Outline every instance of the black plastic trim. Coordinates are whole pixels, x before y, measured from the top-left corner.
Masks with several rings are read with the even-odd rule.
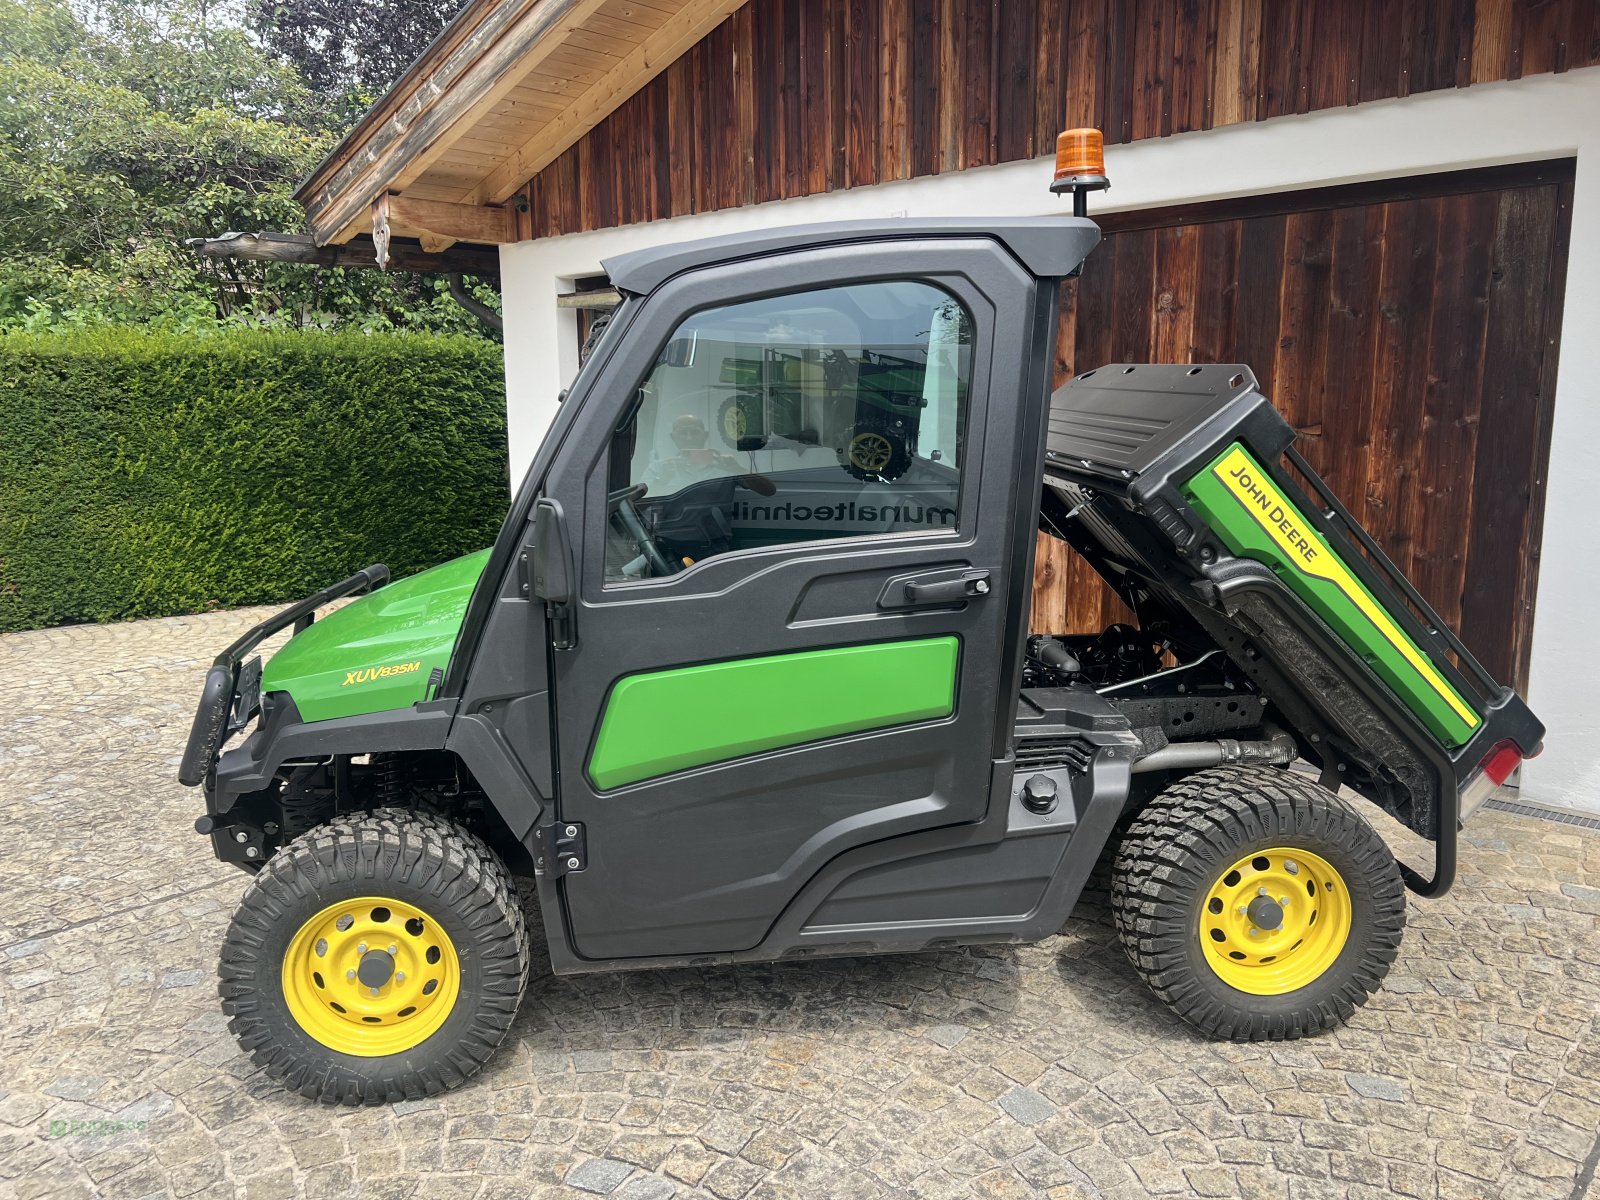
[[[312,623],[316,609],[337,599],[380,587],[390,580],[390,571],[384,564],[374,564],[286,608],[250,629],[218,655],[207,675],[178,774],[179,782],[188,787],[202,784],[216,765],[218,751],[229,734],[242,728],[254,711],[236,711],[235,694],[239,683],[240,665],[246,656],[270,636],[292,625],[297,633]]]
[[[1101,239],[1098,226],[1086,218],[1057,217],[991,218],[980,221],[967,218],[887,218],[861,221],[821,223],[726,235],[628,252],[603,261],[602,266],[616,288],[638,295],[649,294],[674,275],[685,271],[763,256],[844,243],[926,239],[932,237],[968,238],[981,237],[997,240],[1031,273],[1042,280],[1071,276]]]

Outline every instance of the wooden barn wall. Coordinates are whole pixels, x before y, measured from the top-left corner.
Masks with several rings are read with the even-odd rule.
[[[1242,362],[1253,366],[1267,394],[1298,430],[1300,451],[1494,676],[1525,686],[1539,547],[1572,178],[1569,162],[1413,180],[1422,193],[1392,182],[1107,219],[1108,236],[1064,293],[1056,378],[1117,361]],[[1129,617],[1117,599],[1062,542],[1040,536],[1032,626],[1039,631],[1082,633]]]
[[[1600,5],[1588,0],[752,0],[530,181],[519,235],[533,237],[626,224],[1034,157],[1051,151],[1055,134],[1065,126],[1095,124],[1120,142],[1600,63]]]

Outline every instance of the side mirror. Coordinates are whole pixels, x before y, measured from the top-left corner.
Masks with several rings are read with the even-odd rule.
[[[561,507],[556,501],[542,498],[536,502],[534,510],[530,589],[533,596],[551,605],[567,605],[573,598],[572,568]]]
[[[696,332],[685,337],[681,336],[673,338],[664,349],[659,361],[661,365],[682,368],[690,367],[694,364],[698,333]]]

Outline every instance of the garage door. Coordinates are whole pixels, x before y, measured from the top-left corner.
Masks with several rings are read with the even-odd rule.
[[[1299,431],[1299,449],[1495,676],[1525,686],[1558,341],[1573,163],[1562,161],[1104,217],[1108,237],[1064,295],[1057,378],[1114,361],[1243,362],[1253,366],[1266,392]],[[1033,628],[1045,632],[1086,632],[1130,616],[1095,576],[1060,543],[1042,536],[1035,576]]]

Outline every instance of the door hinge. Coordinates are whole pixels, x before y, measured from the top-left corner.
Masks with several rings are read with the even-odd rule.
[[[583,824],[574,822],[558,822],[545,828],[541,834],[542,853],[539,865],[541,872],[555,878],[585,869],[587,862],[586,830]]]

